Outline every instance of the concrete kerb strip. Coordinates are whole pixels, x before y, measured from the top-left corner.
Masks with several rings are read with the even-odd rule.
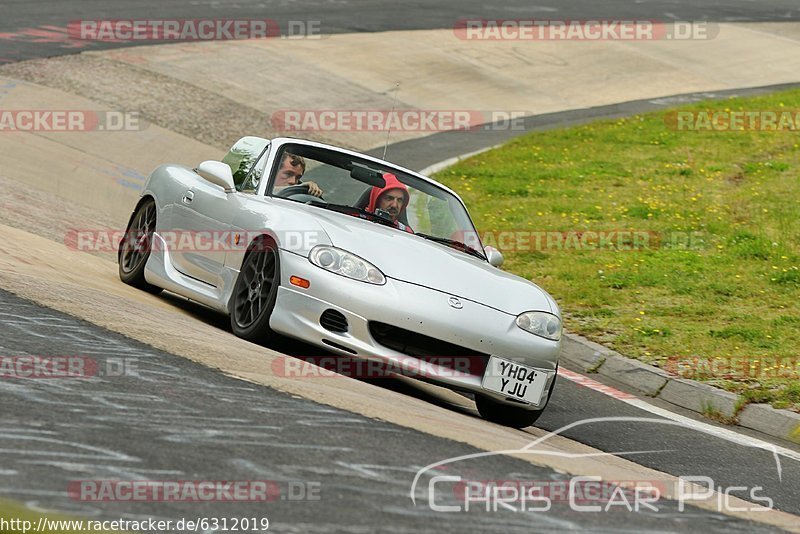
[[[738,424],[744,427],[754,429],[770,435],[787,436],[787,439],[796,443],[800,442],[800,414],[787,410],[777,410],[768,405],[760,404],[749,404],[742,410],[738,416]]]
[[[771,436],[800,444],[800,414],[787,410],[775,409],[765,404],[748,404],[737,414],[740,399],[737,395],[703,383],[674,376],[656,367],[628,358],[575,334],[569,333],[565,335],[565,345],[561,360],[585,372],[602,374],[633,388],[648,396],[657,398],[711,418],[733,420],[737,425],[764,433]]]
[[[669,375],[662,370],[649,366],[638,361],[627,358],[617,353],[614,353],[601,362],[596,371],[600,374],[619,380],[620,375],[628,382],[634,382],[638,384],[637,388],[649,396],[659,396],[670,381]]]

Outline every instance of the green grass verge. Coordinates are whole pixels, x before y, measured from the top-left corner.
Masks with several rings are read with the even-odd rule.
[[[467,159],[435,176],[459,192],[469,206],[479,232],[504,252],[506,269],[541,285],[558,300],[565,315],[565,328],[616,349],[623,354],[745,395],[747,401],[768,402],[778,407],[800,410],[798,352],[800,333],[800,131],[677,131],[663,112],[525,135],[500,148]],[[762,97],[700,103],[680,110],[800,110],[800,91],[793,90]],[[544,233],[538,246],[535,232],[593,232],[622,230],[638,231],[647,241],[628,251],[615,240],[592,249],[574,239],[561,243]]]

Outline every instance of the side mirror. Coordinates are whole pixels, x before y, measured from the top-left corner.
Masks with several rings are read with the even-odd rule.
[[[491,246],[487,246],[483,249],[490,264],[495,267],[499,267],[504,263],[504,258],[501,252],[495,248]]]
[[[235,191],[233,178],[230,166],[222,162],[209,160],[199,164],[197,168],[197,173],[206,180],[221,187],[228,193]]]

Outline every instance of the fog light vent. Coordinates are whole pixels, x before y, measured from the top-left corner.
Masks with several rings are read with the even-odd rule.
[[[328,309],[320,316],[320,323],[323,328],[332,332],[341,333],[347,332],[349,326],[347,320],[343,314],[338,311],[332,309]]]

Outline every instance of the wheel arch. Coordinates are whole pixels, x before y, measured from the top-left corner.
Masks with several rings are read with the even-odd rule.
[[[226,305],[234,334],[250,341],[265,342],[274,337],[274,332],[269,328],[268,323],[275,305],[278,290],[281,284],[280,250],[277,241],[269,231],[259,231],[250,236],[240,269],[232,286],[232,290]],[[256,294],[268,278],[258,277],[259,269],[263,269],[266,265],[259,267],[259,256],[250,254],[263,251],[262,255],[270,254],[273,258],[273,271],[271,275],[272,283],[268,299],[263,303],[259,303],[258,310],[254,315],[253,308],[252,295],[242,299],[243,292],[253,291],[252,282],[259,285],[255,288]],[[249,322],[240,323],[237,317],[237,302],[242,304],[243,308],[250,306]],[[255,266],[255,275],[250,270],[251,266]],[[250,280],[244,275],[250,273]],[[257,300],[261,298],[256,295]]]
[[[230,293],[227,297],[226,307],[231,314],[231,305],[233,297],[233,293],[238,277],[241,273],[242,266],[251,252],[259,247],[258,243],[264,241],[270,243],[280,262],[280,248],[279,243],[274,233],[265,229],[259,231],[246,234],[250,240],[240,257],[240,261],[237,262],[236,269],[237,273],[236,278],[231,284],[232,289]],[[278,282],[280,285],[280,278]]]
[[[149,192],[145,192],[140,198],[137,202],[132,211],[127,222],[125,231],[127,232],[129,229],[134,217],[142,205],[149,200],[152,200],[156,205],[156,212],[158,212],[158,203],[153,194]],[[121,257],[122,249],[121,245],[118,249],[117,260],[119,264],[119,262]]]
[[[277,238],[274,233],[268,230],[260,230],[262,231],[255,232],[250,236],[251,238],[246,249],[245,255],[250,253],[256,246],[257,242],[262,241],[266,241],[268,242],[277,249],[279,247],[279,243]]]

